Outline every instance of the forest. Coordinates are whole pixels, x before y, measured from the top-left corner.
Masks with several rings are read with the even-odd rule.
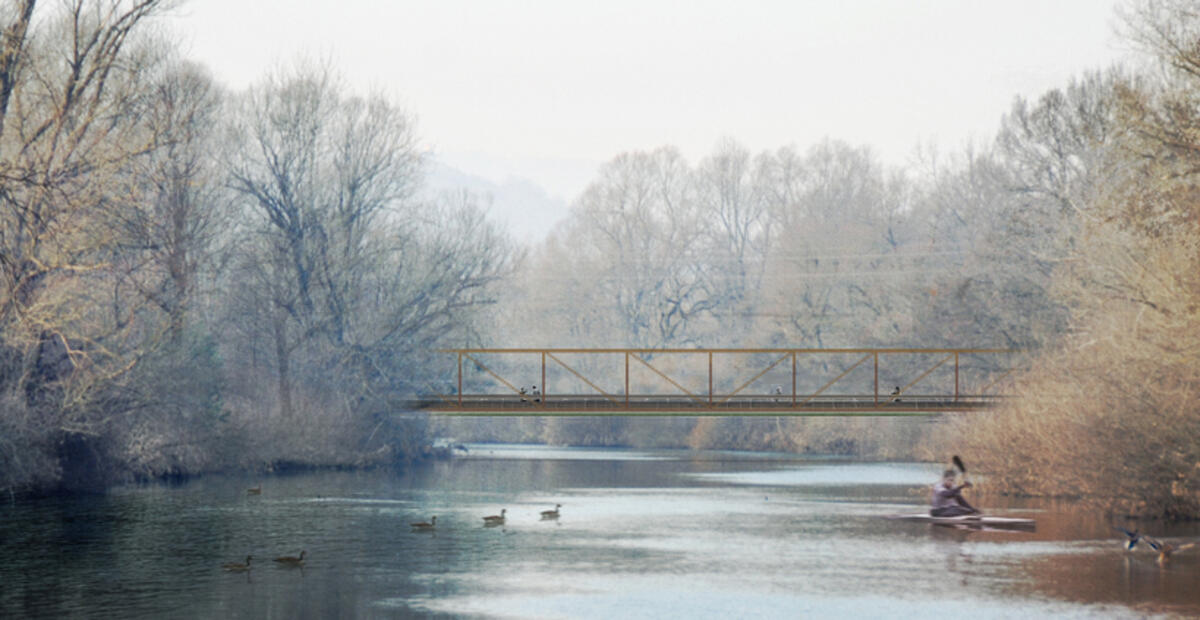
[[[155,22],[176,4],[159,0],[13,1],[0,7],[0,487],[7,491],[93,489],[120,482],[226,470],[393,465],[427,457],[433,436],[569,444],[777,450],[882,459],[942,460],[951,450],[971,455],[995,492],[1073,497],[1125,514],[1200,518],[1200,336],[1200,215],[1195,188],[1200,159],[1200,13],[1183,0],[1136,0],[1119,8],[1120,35],[1142,54],[1139,66],[1098,68],[1034,99],[1016,97],[990,140],[948,154],[925,148],[905,167],[884,165],[869,147],[836,140],[751,153],[732,136],[694,163],[672,146],[618,154],[605,164],[545,243],[525,249],[487,215],[488,198],[460,190],[431,197],[420,191],[426,164],[414,115],[380,94],[352,92],[329,64],[296,61],[237,92],[191,62]],[[431,358],[439,347],[968,347],[1024,351],[1011,402],[993,413],[920,422],[869,418],[602,418],[434,419],[399,405],[438,380]]]

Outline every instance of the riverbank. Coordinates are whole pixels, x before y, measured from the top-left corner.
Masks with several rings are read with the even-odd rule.
[[[0,445],[0,494],[38,496],[65,493],[101,492],[122,483],[166,480],[179,481],[214,474],[248,473],[261,474],[284,471],[313,471],[407,467],[418,462],[448,457],[451,449],[434,446],[428,436],[426,415],[404,414],[359,417],[326,413],[286,419],[276,414],[251,415],[248,409],[229,410],[199,433],[194,425],[114,425],[102,433],[73,433],[55,429],[24,429],[20,436],[30,440]],[[147,416],[160,421],[162,416]]]

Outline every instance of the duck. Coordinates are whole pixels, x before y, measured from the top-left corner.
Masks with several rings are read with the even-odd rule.
[[[506,519],[505,515],[506,513],[506,509],[502,509],[499,515],[492,515],[483,517],[486,526],[495,526],[504,524]]]
[[[410,524],[414,531],[419,530],[433,530],[436,525],[436,521],[437,517],[433,516],[429,522],[416,522]]]
[[[1195,542],[1178,545],[1156,540],[1149,537],[1143,536],[1142,538],[1150,545],[1152,549],[1158,552],[1157,563],[1161,566],[1168,564],[1173,554],[1188,550],[1197,544]]]
[[[222,564],[222,569],[229,572],[245,572],[251,570],[250,564],[252,559],[252,555],[247,555],[246,559],[244,563],[230,562]]]
[[[302,550],[298,556],[281,556],[273,559],[274,561],[282,565],[289,566],[302,566],[307,551]]]
[[[542,519],[545,520],[557,519],[560,515],[560,508],[563,506],[560,504],[556,504],[555,508],[551,510],[542,511],[540,514]]]
[[[1114,528],[1127,536],[1128,540],[1125,546],[1126,551],[1133,551],[1137,544],[1145,538],[1137,531],[1131,531],[1122,527],[1117,526]]]
[[[262,485],[260,484],[257,486],[252,488],[248,488],[246,491],[248,495],[261,495],[262,491]]]

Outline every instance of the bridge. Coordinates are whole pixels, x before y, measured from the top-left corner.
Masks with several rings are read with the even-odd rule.
[[[916,416],[989,409],[1009,397],[1000,390],[1011,377],[1019,351],[999,349],[881,348],[797,349],[465,348],[438,350],[436,362],[445,369],[446,380],[432,385],[409,406],[442,415],[465,416]]]

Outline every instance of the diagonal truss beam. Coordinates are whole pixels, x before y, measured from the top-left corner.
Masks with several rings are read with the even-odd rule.
[[[521,390],[509,382],[480,361],[468,353],[463,352],[463,355],[506,386],[512,391],[517,394],[521,395]],[[536,397],[533,395],[528,395],[530,403],[540,408],[545,408],[545,397]],[[524,397],[521,399],[524,401]]]
[[[954,358],[954,354],[950,354],[932,367],[927,370],[912,381],[907,384],[896,394],[890,395],[892,401],[894,401],[906,392],[910,388],[918,383],[942,365]]]
[[[869,353],[857,362],[809,396],[795,406],[800,406],[806,404],[814,399],[869,359],[873,359],[875,353]]]
[[[622,402],[592,382],[580,373],[553,354],[547,351],[546,356],[560,365],[598,392],[608,400],[618,406],[623,406]]]
[[[747,387],[756,381],[779,364],[785,360],[791,358],[791,354],[787,353],[772,363],[766,368],[734,390],[719,402],[723,404],[727,402]]]
[[[680,390],[693,400],[704,406],[708,406],[709,403],[702,398],[696,395],[662,372],[643,359],[640,354],[631,354],[632,358],[638,361]]]
[[[509,382],[473,356],[468,353],[464,353],[464,356],[472,361],[479,367],[502,383],[515,393],[520,395],[520,389]]]
[[[438,389],[428,382],[424,384],[430,388],[430,394],[432,394],[446,403],[451,406],[458,407],[459,403],[454,399],[448,395],[441,393]]]

